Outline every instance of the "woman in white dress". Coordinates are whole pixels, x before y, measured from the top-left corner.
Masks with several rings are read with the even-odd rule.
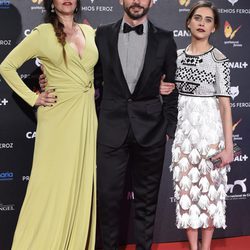
[[[198,229],[201,228],[202,232],[202,239],[201,250],[209,250],[210,248],[214,228],[226,228],[225,217],[225,204],[228,164],[233,161],[232,123],[230,103],[230,72],[227,58],[217,49],[212,46],[209,42],[209,36],[218,29],[219,19],[217,10],[211,2],[205,1],[198,1],[191,9],[186,20],[186,25],[191,34],[191,44],[185,49],[178,50],[176,78],[176,85],[179,91],[178,113],[178,123],[172,150],[172,163],[170,168],[173,172],[173,176],[175,192],[176,205],[176,216],[177,228],[186,230],[191,250],[198,250]],[[221,162],[218,167],[214,166],[210,159],[213,154],[217,154],[211,159],[219,159],[220,157]],[[161,86],[161,94],[164,94],[164,86]]]

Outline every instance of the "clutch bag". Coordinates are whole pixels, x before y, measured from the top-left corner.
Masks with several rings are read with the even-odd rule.
[[[233,154],[234,158],[238,156],[242,155],[242,151],[240,147],[235,143],[233,145]],[[215,155],[219,153],[218,151],[217,153],[211,156],[210,157],[211,162],[213,163],[214,167],[219,167],[221,163],[222,162],[220,158],[216,159],[212,159]]]

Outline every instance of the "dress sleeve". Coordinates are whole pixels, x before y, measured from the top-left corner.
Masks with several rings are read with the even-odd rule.
[[[230,86],[230,73],[229,62],[228,60],[224,60],[226,61],[216,63],[216,74],[215,91],[215,95],[218,96],[229,96],[231,95]]]
[[[18,45],[14,48],[0,65],[0,73],[6,82],[20,97],[26,101],[29,105],[34,106],[37,99],[38,95],[29,89],[21,79],[17,73],[17,69],[21,67],[24,63],[30,59],[37,57],[39,54],[40,33],[38,29],[34,29],[29,36],[28,36]]]

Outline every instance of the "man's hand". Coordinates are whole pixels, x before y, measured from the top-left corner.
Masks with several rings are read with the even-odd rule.
[[[45,88],[47,84],[47,80],[45,74],[41,74],[39,77],[39,84],[42,92],[46,91],[45,90]]]
[[[53,106],[53,104],[57,102],[57,97],[54,92],[55,92],[55,89],[51,89],[51,90],[44,91],[40,93],[39,94],[39,95],[36,101],[35,106]]]
[[[160,94],[163,95],[168,95],[172,93],[172,92],[175,88],[175,84],[173,83],[168,82],[164,82],[165,76],[164,74],[161,79],[160,88]]]

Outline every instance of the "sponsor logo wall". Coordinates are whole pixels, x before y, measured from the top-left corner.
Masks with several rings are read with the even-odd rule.
[[[230,58],[231,78],[231,90],[232,94],[231,105],[233,113],[234,139],[242,148],[243,154],[235,158],[228,176],[227,224],[228,228],[224,230],[217,230],[214,237],[226,237],[244,235],[250,235],[250,229],[248,223],[250,219],[250,169],[249,157],[250,151],[249,147],[250,135],[249,130],[250,118],[249,114],[250,104],[250,90],[249,85],[250,73],[249,68],[250,56],[249,52],[250,48],[250,0],[213,0],[220,12],[221,24],[216,34],[211,37],[211,42]],[[20,208],[29,178],[32,161],[33,148],[36,132],[35,112],[11,91],[0,75],[0,216],[0,230],[1,239],[0,249],[9,250]],[[29,35],[32,29],[42,22],[44,13],[43,0],[28,0],[24,1],[8,0],[0,0],[0,62],[24,37]],[[171,143],[167,147],[165,165],[161,185],[155,229],[155,242],[165,242],[182,240],[186,239],[184,233],[175,228],[175,204],[173,196],[172,175],[169,171]],[[154,0],[154,5],[150,13],[150,19],[158,26],[172,31],[179,49],[187,46],[191,35],[185,29],[185,17],[195,0]],[[123,12],[118,0],[83,0],[80,21],[89,24],[95,28],[99,25],[112,22],[119,19]],[[29,79],[35,74],[40,60],[34,60],[22,66],[18,72],[23,80],[29,85]],[[130,231],[121,238],[122,243],[133,242],[133,236]],[[133,193],[130,189],[125,199],[129,203],[133,203]],[[239,218],[235,222],[235,215]],[[36,86],[30,86],[33,90]],[[128,212],[125,208],[124,214]],[[125,221],[125,225],[129,224]]]

